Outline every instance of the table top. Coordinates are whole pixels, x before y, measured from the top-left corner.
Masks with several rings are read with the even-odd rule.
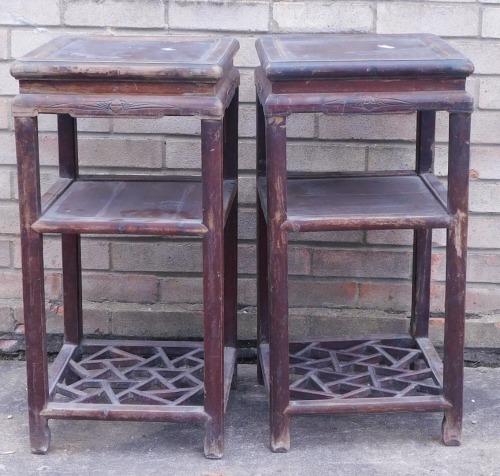
[[[213,83],[218,81],[232,65],[232,60],[239,47],[238,41],[231,37],[213,38],[165,35],[144,37],[136,36],[121,37],[105,36],[66,36],[58,37],[14,62],[11,68],[11,74],[18,79],[93,79],[108,80],[123,79],[158,81],[199,81]]]
[[[424,76],[463,77],[470,75],[473,71],[473,65],[468,59],[437,36],[428,34],[394,35],[360,34],[308,34],[304,35],[274,35],[258,38],[256,46],[262,66],[268,78],[273,81],[307,79],[395,77],[420,77]]]

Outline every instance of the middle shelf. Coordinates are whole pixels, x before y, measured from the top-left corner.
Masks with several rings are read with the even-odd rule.
[[[397,172],[344,174],[340,173],[324,174],[289,174],[287,184],[286,219],[282,227],[289,231],[316,231],[393,228],[447,228],[454,218],[447,211],[447,191],[434,174],[417,174],[413,172]],[[267,192],[266,179],[263,177],[258,180],[258,190],[264,214],[267,220]]]
[[[203,223],[202,202],[202,183],[199,177],[158,177],[122,176],[118,177],[98,176],[86,176],[73,181],[69,179],[61,179],[42,197],[42,215],[32,226],[38,233],[91,233],[201,236],[208,230]],[[237,185],[236,180],[225,180],[223,186],[223,205],[225,222],[236,195]]]

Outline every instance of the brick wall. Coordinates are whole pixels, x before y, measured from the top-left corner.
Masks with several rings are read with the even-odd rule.
[[[0,0],[0,331],[9,336],[22,335],[20,248],[18,229],[15,153],[10,104],[18,86],[9,73],[9,62],[59,34],[230,34],[237,37],[242,45],[235,61],[242,74],[240,121],[240,271],[241,337],[254,337],[255,272],[254,157],[254,111],[253,68],[258,62],[254,47],[255,37],[268,33],[295,32],[370,32],[385,33],[430,32],[444,37],[474,61],[477,70],[467,85],[477,104],[473,119],[470,211],[468,313],[484,320],[476,343],[492,342],[492,328],[498,337],[500,300],[500,19],[500,0],[343,1],[219,0]],[[146,335],[193,336],[200,334],[201,254],[199,241],[178,239],[88,238],[83,243],[85,325],[87,332]],[[377,310],[372,314],[360,312],[368,323],[369,315],[384,316],[386,322],[404,322],[409,310],[411,231],[369,231],[294,235],[290,258],[290,300],[295,329],[302,332],[332,331],[332,315],[347,328],[354,325],[343,311],[333,311],[340,307]],[[289,168],[312,170],[370,170],[411,167],[414,159],[414,116],[362,116],[338,118],[302,114],[289,120]],[[81,163],[84,170],[157,173],[191,171],[199,167],[199,123],[191,118],[151,120],[79,120]],[[49,333],[61,330],[61,287],[59,243],[56,237],[46,237],[46,251],[48,315]],[[40,116],[42,179],[48,185],[57,173],[55,117]],[[436,231],[433,267],[433,309],[437,316],[442,310],[444,266],[444,234]],[[447,115],[439,115],[436,173],[445,179]],[[315,322],[305,317],[302,307],[322,307]]]

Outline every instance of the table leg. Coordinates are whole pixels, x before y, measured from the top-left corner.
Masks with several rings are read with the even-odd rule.
[[[39,415],[48,402],[48,378],[45,307],[43,250],[43,236],[35,232],[31,227],[40,215],[41,206],[39,165],[38,130],[37,117],[15,117],[16,144],[18,165],[19,195],[23,281],[23,298],[26,350],[28,405],[31,449],[33,453],[42,454],[47,451],[50,443],[50,432],[47,419]]]
[[[83,337],[82,300],[81,267],[81,252],[80,235],[67,233],[63,233],[61,237],[62,247],[62,262],[64,319],[64,332],[65,342],[78,345]],[[78,175],[78,160],[76,119],[66,114],[60,114],[58,118],[59,167],[60,177],[76,179]]]
[[[432,246],[432,229],[414,229],[413,261],[412,308],[411,332],[414,337],[427,337],[430,311],[430,293]],[[434,157],[436,111],[418,111],[417,116],[417,130],[416,171],[419,174],[432,172]]]
[[[268,194],[267,200],[268,212],[268,250],[269,314],[270,373],[270,404],[271,444],[272,450],[276,452],[287,452],[290,446],[289,416],[285,413],[289,403],[289,347],[288,324],[288,276],[287,233],[281,226],[286,217],[286,117],[275,116],[267,118],[266,135]]]
[[[237,285],[238,263],[238,194],[235,195],[224,231],[224,335],[225,345],[237,349]],[[224,179],[238,181],[238,89],[236,89],[232,100],[226,112],[224,119],[224,148],[223,152],[224,160]],[[235,365],[231,387],[235,390],[237,383],[237,365]]]
[[[209,458],[219,458],[223,456],[224,440],[224,278],[223,231],[223,122],[214,120],[203,120],[201,128],[202,154],[203,221],[208,230],[203,237],[203,269],[204,291],[204,360],[205,410],[209,417],[206,428],[205,447],[205,455]]]
[[[469,162],[470,136],[470,113],[451,113],[450,120],[448,182],[448,205],[450,213],[455,217],[455,224],[448,230],[447,237],[445,316],[444,345],[444,383],[444,396],[452,405],[452,409],[445,411],[442,430],[442,436],[444,444],[452,446],[459,445],[461,440],[463,405],[463,395],[465,304],[466,268],[467,248],[467,229]]]
[[[267,226],[264,214],[263,205],[257,186],[256,200],[257,228],[256,232],[257,248],[257,348],[260,349],[260,345],[264,343],[269,344],[269,322],[268,291],[268,273]],[[258,98],[256,104],[256,123],[257,127],[256,134],[256,180],[258,185],[259,180],[265,179],[266,173],[266,153],[265,130],[265,119],[263,109]],[[261,385],[264,383],[262,368],[262,364],[259,357],[257,364],[257,374],[258,380]]]

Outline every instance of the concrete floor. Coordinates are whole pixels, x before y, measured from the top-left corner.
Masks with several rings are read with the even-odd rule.
[[[190,424],[72,421],[51,421],[52,446],[45,456],[32,455],[29,450],[27,419],[24,361],[0,361],[1,384],[0,389],[0,475],[180,475],[218,476],[299,475],[315,476],[328,475],[465,475],[469,476],[500,475],[500,368],[484,368],[466,369],[464,434],[462,447],[444,447],[440,442],[441,414],[407,414],[298,417],[292,420],[292,450],[286,454],[273,454],[268,447],[268,405],[264,389],[257,384],[254,365],[240,365],[239,388],[232,392],[227,417],[225,458],[221,460],[206,460],[202,454],[203,427]]]

